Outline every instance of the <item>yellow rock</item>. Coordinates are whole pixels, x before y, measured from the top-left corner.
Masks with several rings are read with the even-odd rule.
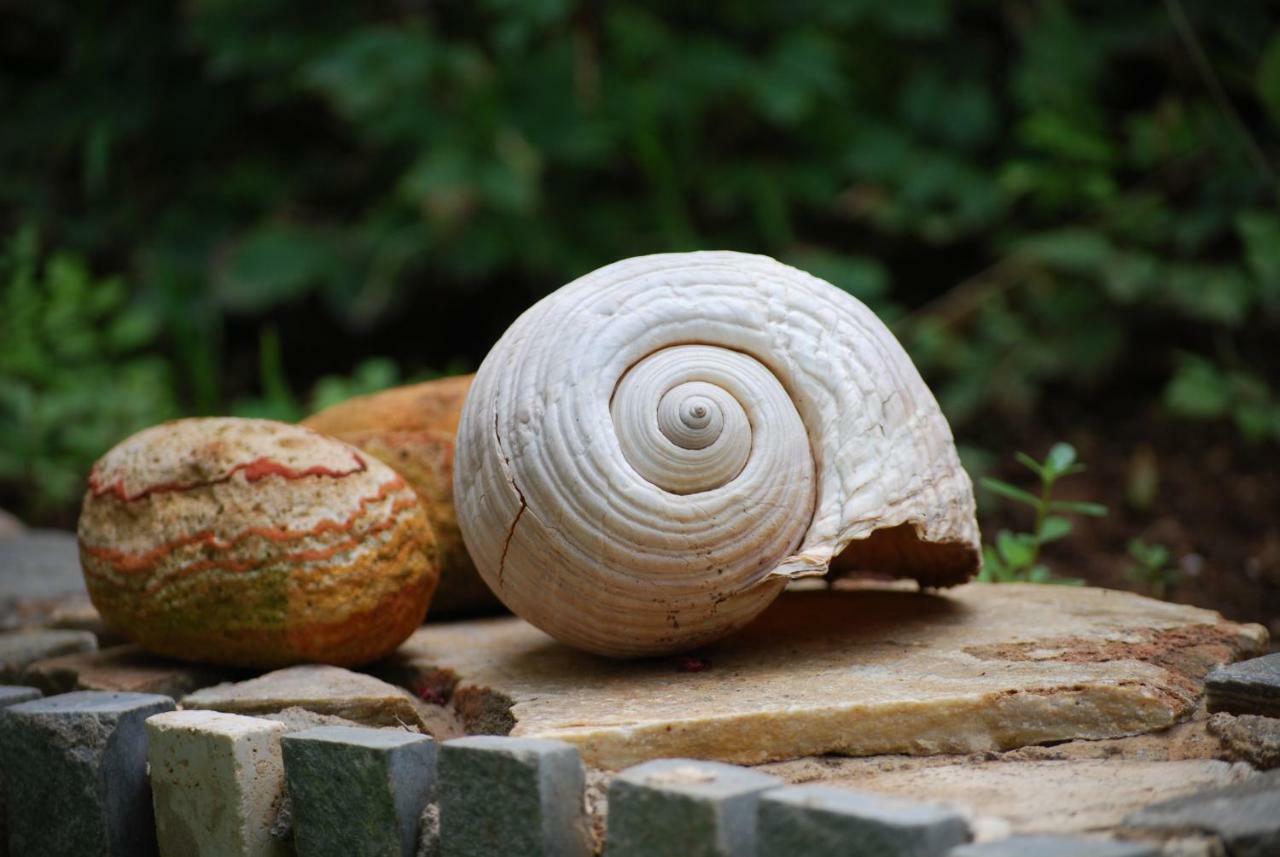
[[[1229,623],[1213,612],[1103,589],[1006,584],[969,584],[939,595],[880,589],[788,592],[742,632],[692,656],[620,663],[572,650],[516,618],[423,627],[396,653],[399,664],[425,676],[424,684],[453,685],[452,703],[469,731],[508,731],[515,735],[559,738],[577,744],[590,764],[613,769],[656,757],[695,757],[749,764],[827,753],[852,755],[968,753],[1080,738],[1104,738],[1160,730],[1190,715],[1202,691],[1201,678],[1211,666],[1263,648],[1267,634],[1260,626]]]
[[[432,528],[440,555],[441,577],[432,602],[431,617],[499,612],[501,605],[478,574],[463,543],[456,518],[453,500],[453,478],[455,437],[463,403],[474,375],[449,377],[357,397],[314,414],[301,424],[352,444],[389,465],[404,477],[418,494]]]

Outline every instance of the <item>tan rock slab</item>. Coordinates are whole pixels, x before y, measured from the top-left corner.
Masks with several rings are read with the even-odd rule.
[[[212,686],[186,696],[180,701],[183,709],[209,709],[237,714],[258,715],[280,712],[290,708],[299,708],[319,714],[330,715],[367,726],[401,726],[427,733],[440,740],[460,736],[462,731],[454,714],[441,706],[424,703],[405,690],[370,676],[337,667],[318,665],[305,665],[274,671],[246,681]]]
[[[578,745],[588,763],[614,769],[657,757],[695,757],[749,764],[828,753],[850,755],[972,753],[1064,740],[1109,738],[1163,729],[1189,716],[1202,692],[1202,677],[1212,665],[1261,650],[1267,634],[1260,626],[1226,622],[1217,613],[1114,591],[1058,586],[971,584],[940,594],[868,589],[787,593],[743,632],[689,657],[631,661],[608,660],[569,649],[518,619],[505,619],[422,627],[396,654],[395,669],[418,674],[423,685],[451,689],[451,702],[469,732],[491,731],[566,740]]]
[[[176,661],[149,654],[136,645],[126,644],[96,651],[85,652],[44,659],[28,666],[23,675],[23,682],[39,688],[49,695],[79,690],[89,690],[162,694],[176,698],[200,688],[225,681],[236,674],[231,670]]]

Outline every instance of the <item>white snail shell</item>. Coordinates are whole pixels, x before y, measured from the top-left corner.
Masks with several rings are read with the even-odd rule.
[[[773,600],[789,580],[837,570],[909,575],[931,586],[966,580],[981,563],[972,486],[957,457],[949,426],[908,356],[883,323],[858,300],[819,279],[766,257],[727,252],[699,252],[637,257],[600,268],[551,294],[521,315],[487,356],[466,402],[458,434],[455,500],[464,540],[482,576],[511,610],[567,644],[614,657],[682,651],[717,639],[748,622]]]

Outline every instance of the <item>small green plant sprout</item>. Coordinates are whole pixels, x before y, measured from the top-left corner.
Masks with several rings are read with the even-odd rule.
[[[988,582],[1022,582],[1081,585],[1085,582],[1081,579],[1056,577],[1040,559],[1043,545],[1064,538],[1072,532],[1073,524],[1065,515],[1105,516],[1109,510],[1098,503],[1053,499],[1053,491],[1058,481],[1064,477],[1082,472],[1086,467],[1077,460],[1076,450],[1068,443],[1056,443],[1049,451],[1043,463],[1020,451],[1015,457],[1036,475],[1040,482],[1038,495],[1003,481],[985,477],[980,482],[986,489],[1009,500],[1031,507],[1036,512],[1032,532],[1017,533],[1002,529],[998,534],[994,545],[984,545],[984,566],[977,579]]]
[[[1127,569],[1126,576],[1134,582],[1145,585],[1153,596],[1163,600],[1179,580],[1178,570],[1168,564],[1172,554],[1165,545],[1158,543],[1149,544],[1138,538],[1133,538],[1128,543],[1128,554],[1134,562]]]

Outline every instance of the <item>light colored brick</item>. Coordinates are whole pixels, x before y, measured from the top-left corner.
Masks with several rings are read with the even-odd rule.
[[[285,786],[280,741],[288,727],[274,721],[212,711],[178,711],[151,717],[146,724],[150,737],[149,759],[155,808],[156,828],[161,857],[288,857],[288,845],[269,834]]]

